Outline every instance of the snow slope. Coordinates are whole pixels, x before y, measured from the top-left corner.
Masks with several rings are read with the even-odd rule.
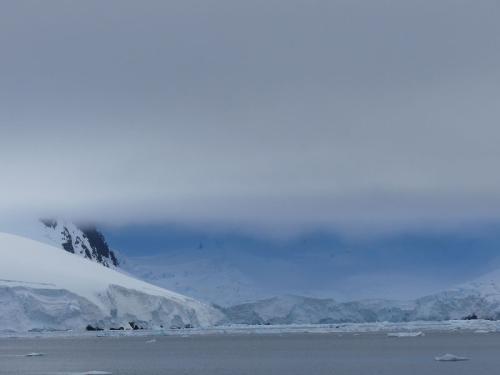
[[[191,325],[196,326],[206,326],[215,324],[222,317],[221,313],[211,307],[179,294],[157,287],[78,256],[62,251],[55,247],[11,234],[0,233],[0,251],[1,255],[0,274],[0,330],[10,330],[23,331],[35,329],[83,329],[89,324],[103,327],[129,327],[129,322],[133,321],[140,326],[149,328]]]
[[[481,294],[482,297],[486,299],[490,303],[500,303],[500,269],[488,273],[470,282],[463,284],[456,289],[463,290],[474,290]]]
[[[267,297],[272,297],[272,284],[266,288],[262,287],[223,257],[209,257],[204,254],[190,253],[188,258],[183,254],[175,254],[167,256],[136,257],[132,258],[120,257],[120,268],[125,271],[139,278],[161,287],[194,297],[199,300],[226,306],[249,301],[254,301]]]
[[[482,273],[482,268],[465,258],[464,263],[470,265],[469,271],[463,271],[464,265],[445,267],[438,256],[417,251],[419,259],[428,257],[436,260],[435,264],[429,265],[407,260],[404,249],[386,251],[362,247],[351,249],[322,238],[296,239],[285,241],[243,239],[233,240],[197,238],[197,234],[187,234],[179,241],[173,231],[171,241],[154,233],[152,242],[157,250],[147,251],[148,241],[144,240],[135,251],[130,252],[128,259],[120,255],[120,267],[142,279],[165,288],[225,307],[285,295],[300,295],[321,298],[333,298],[344,301],[372,298],[411,299],[430,294],[468,280]]]
[[[23,237],[28,238],[57,247],[71,253],[101,264],[107,267],[114,268],[118,268],[120,263],[119,258],[115,251],[111,250],[102,234],[95,226],[88,224],[78,224],[74,222],[63,219],[34,219],[30,217],[0,223],[0,232],[16,234]]]

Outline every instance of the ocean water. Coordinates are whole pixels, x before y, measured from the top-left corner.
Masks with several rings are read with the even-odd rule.
[[[0,338],[0,374],[81,374],[92,371],[124,375],[134,374],[153,375],[312,375],[403,375],[417,374],[422,375],[447,374],[488,375],[500,373],[500,333],[480,333],[431,332],[422,337],[393,338],[382,333],[356,334],[352,333],[245,335],[229,335],[130,337],[79,337],[15,338]],[[458,362],[436,362],[433,357],[446,353],[469,357],[470,361]],[[43,356],[25,357],[29,353],[43,353]]]

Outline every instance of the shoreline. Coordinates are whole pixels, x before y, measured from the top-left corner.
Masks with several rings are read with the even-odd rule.
[[[480,320],[449,320],[447,321],[422,321],[393,323],[389,322],[357,323],[322,324],[266,325],[235,325],[178,329],[149,330],[99,331],[79,331],[75,330],[61,331],[14,332],[10,331],[0,332],[0,338],[26,338],[95,337],[139,337],[162,336],[183,337],[213,335],[268,335],[291,334],[356,334],[410,332],[462,332],[482,334],[500,332],[500,321]]]

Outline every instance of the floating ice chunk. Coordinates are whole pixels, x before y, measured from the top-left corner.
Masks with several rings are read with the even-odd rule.
[[[466,357],[463,357],[452,354],[446,353],[448,354],[443,354],[445,355],[435,357],[435,360],[438,361],[465,361],[470,359]]]
[[[112,373],[113,372],[101,371],[88,371],[86,372],[76,374],[79,375],[111,375]]]
[[[29,353],[24,356],[27,357],[38,357],[46,355],[43,353],[32,352],[34,353]]]
[[[480,329],[473,332],[475,333],[482,334],[494,332],[495,331],[492,331],[484,329]]]
[[[390,337],[415,337],[424,336],[424,333],[420,331],[416,331],[418,332],[393,332],[387,333],[387,336]]]
[[[145,343],[149,344],[154,343],[158,340],[155,339],[152,339],[145,342]]]

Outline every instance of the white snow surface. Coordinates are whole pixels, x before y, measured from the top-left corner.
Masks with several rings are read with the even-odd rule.
[[[2,261],[0,267],[0,330],[26,331],[31,330],[50,330],[83,329],[89,324],[102,327],[120,327],[129,328],[128,322],[133,321],[142,327],[149,328],[164,326],[182,327],[187,324],[194,326],[207,326],[215,324],[222,317],[221,313],[209,306],[187,297],[144,282],[52,246],[29,239],[10,234],[0,233],[0,252]]]
[[[164,256],[149,256],[127,258],[121,255],[120,260],[120,268],[131,274],[156,285],[188,295],[200,300],[224,306],[228,306],[240,303],[254,301],[275,295],[271,284],[264,287],[258,284],[254,279],[250,278],[223,256],[216,255],[212,257],[208,253],[201,251],[181,252]]]

